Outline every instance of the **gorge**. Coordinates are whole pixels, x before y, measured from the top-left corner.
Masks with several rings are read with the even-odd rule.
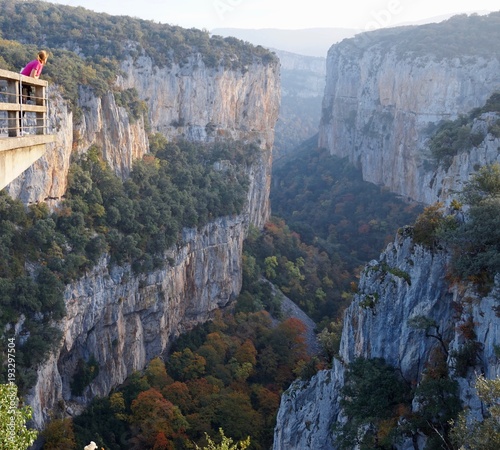
[[[59,324],[63,338],[57,349],[39,369],[36,384],[31,390],[27,400],[34,410],[33,420],[37,428],[43,428],[54,410],[63,407],[73,414],[95,397],[106,395],[135,371],[142,369],[154,357],[162,354],[180,333],[209,318],[212,312],[229,304],[240,291],[242,244],[249,226],[261,227],[270,218],[269,196],[274,126],[278,115],[280,93],[278,60],[266,51],[245,46],[242,53],[229,54],[221,53],[221,58],[233,58],[228,66],[219,63],[212,67],[204,61],[202,50],[188,47],[182,61],[159,66],[138,41],[127,43],[141,55],[123,59],[113,91],[134,91],[146,104],[146,114],[135,117],[124,106],[120,106],[111,89],[98,96],[91,87],[79,86],[75,105],[62,97],[60,86],[52,85],[49,92],[51,107],[49,119],[57,139],[42,158],[7,188],[10,195],[28,204],[45,201],[56,209],[65,195],[71,158],[86,153],[91,146],[101,149],[103,160],[124,180],[131,171],[134,161],[149,152],[148,134],[153,130],[172,140],[180,138],[203,143],[219,140],[237,140],[256,144],[260,150],[256,163],[246,168],[249,184],[244,210],[238,216],[217,218],[199,229],[184,229],[177,245],[167,251],[168,267],[142,276],[135,275],[130,266],[112,267],[106,256],[79,280],[67,286],[64,293],[67,314]],[[69,385],[79,360],[88,361],[92,355],[101,368],[99,375],[79,398],[72,397]],[[70,20],[77,20],[82,11],[48,4],[39,4],[42,9],[57,10]],[[202,41],[216,49],[220,43],[199,32]],[[24,8],[29,6],[20,2],[5,8]],[[78,46],[78,40],[66,43],[66,47]]]
[[[235,166],[245,177],[245,200],[240,212],[219,217],[206,213],[207,220],[178,226],[175,242],[162,253],[161,263],[141,272],[130,257],[117,264],[110,250],[101,252],[95,264],[82,264],[83,271],[63,287],[64,317],[49,324],[60,330],[62,338],[45,362],[36,367],[37,376],[24,397],[33,410],[33,425],[41,430],[55,417],[77,417],[94,399],[104,397],[159,356],[165,356],[177,338],[232,305],[242,289],[244,265],[258,273],[256,259],[242,252],[245,239],[268,227],[284,240],[298,241],[298,233],[272,223],[270,198],[274,132],[280,106],[280,62],[276,54],[230,37],[210,36],[207,31],[187,30],[124,17],[115,17],[48,3],[0,0],[4,60],[0,62],[12,71],[26,50],[26,38],[18,34],[28,8],[38,8],[38,18],[31,14],[33,45],[47,46],[54,50],[54,68],[46,67],[50,85],[50,124],[57,138],[43,157],[7,188],[10,196],[21,201],[35,217],[41,204],[69,218],[70,185],[76,180],[81,190],[90,193],[93,181],[73,167],[76,160],[87,157],[98,167],[108,166],[134,196],[140,191],[129,179],[139,161],[153,172],[179,162],[158,157],[157,141],[170,146],[185,140],[211,152],[211,143],[242,143],[258,150],[253,160],[202,154],[201,162],[220,178],[236,178]],[[329,51],[318,146],[360,168],[364,179],[409,201],[429,206],[442,201],[443,218],[460,218],[468,211],[456,206],[456,195],[482,167],[500,160],[500,114],[496,95],[500,89],[500,13],[484,16],[459,16],[439,24],[381,30],[356,36],[333,45]],[[473,388],[478,372],[490,380],[500,377],[500,320],[498,314],[499,278],[494,276],[487,292],[469,280],[457,280],[449,272],[455,254],[437,239],[430,244],[420,240],[413,226],[401,228],[379,256],[366,265],[344,300],[353,298],[344,313],[340,347],[329,368],[322,368],[309,379],[298,379],[282,394],[274,435],[273,450],[340,449],[339,428],[349,423],[343,393],[352,367],[358,359],[383,359],[408,386],[414,396],[400,405],[401,415],[382,423],[392,430],[422,412],[424,400],[413,393],[424,384],[429,370],[438,367],[457,388],[456,398],[480,420],[487,415]],[[420,424],[404,429],[391,449],[422,450],[440,435]],[[322,86],[322,58],[311,58],[303,74],[310,86],[303,90],[306,98],[316,98]],[[22,314],[5,327],[5,333],[14,334],[20,346],[29,341],[28,323],[44,315],[37,310],[29,320]],[[97,207],[87,214],[97,223],[90,237],[116,235],[107,213]],[[456,153],[434,137],[455,132],[458,127],[467,145]],[[286,260],[291,286],[310,268],[302,257]],[[77,391],[72,386],[81,367],[100,370]],[[36,279],[36,262],[17,263],[16,270]],[[270,279],[279,261],[266,253],[266,274]],[[325,265],[327,244],[309,258]],[[72,67],[74,77],[67,77],[62,62],[72,60],[82,65]],[[74,250],[66,243],[51,252],[68,256]],[[327,295],[322,289],[311,290],[318,303]],[[191,177],[180,169],[180,183],[193,184]],[[304,62],[284,53],[291,68]],[[334,284],[330,277],[313,274],[321,283]],[[324,200],[318,208],[342,208]],[[326,175],[316,183],[336,183]],[[440,144],[444,157],[430,150]],[[262,395],[269,404],[280,398]],[[128,242],[141,239],[137,230]],[[262,239],[269,251],[272,239]],[[313,182],[304,192],[312,196]],[[225,204],[228,196],[212,201]],[[234,384],[244,392],[240,378]]]
[[[403,196],[429,205],[437,201],[449,204],[481,166],[498,162],[499,137],[492,127],[499,119],[499,112],[480,112],[489,97],[500,89],[498,74],[499,55],[490,45],[499,34],[485,32],[480,43],[465,32],[484,23],[487,28],[498,25],[499,13],[493,13],[486,18],[460,16],[445,22],[424,27],[384,30],[345,41],[332,47],[328,53],[327,76],[319,143],[333,154],[348,158],[362,170],[364,179],[382,185]],[[340,349],[331,370],[321,371],[310,380],[295,382],[282,397],[275,432],[274,449],[342,448],[338,433],[340,426],[353,418],[345,416],[342,405],[346,374],[350,364],[359,359],[381,358],[396,370],[409,385],[420,386],[433,366],[435,355],[446,344],[446,369],[457,383],[459,399],[471,415],[482,420],[485,412],[474,389],[477,373],[494,380],[500,373],[497,351],[500,339],[497,295],[498,277],[488,294],[480,293],[474,284],[450,279],[448,275],[451,255],[448,248],[429,248],[414,240],[412,228],[403,228],[379,257],[364,268],[352,303],[345,311]],[[434,160],[429,148],[429,140],[442,121],[466,116],[473,108],[477,108],[463,127],[478,133],[480,137],[464,151],[451,154],[447,164]],[[404,433],[395,445],[397,449],[449,448],[450,443],[417,430],[412,435]],[[473,344],[479,347],[478,355],[459,370],[460,355]],[[412,327],[412,323],[423,318],[432,322],[432,330]],[[420,397],[409,406],[414,414],[418,414],[425,404]],[[462,33],[467,45],[449,45],[457,32]],[[424,43],[426,31],[433,39]]]

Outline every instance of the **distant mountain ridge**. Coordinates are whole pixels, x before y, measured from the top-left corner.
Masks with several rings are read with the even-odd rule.
[[[352,37],[363,30],[347,28],[314,28],[289,30],[269,28],[259,29],[218,28],[211,31],[211,35],[231,36],[259,45],[270,48],[274,48],[307,56],[325,57],[329,48],[334,44],[346,38]]]

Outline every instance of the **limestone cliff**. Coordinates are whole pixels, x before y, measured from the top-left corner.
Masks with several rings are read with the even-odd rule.
[[[460,289],[449,285],[444,276],[448,255],[444,252],[435,253],[413,243],[410,230],[405,230],[387,247],[378,260],[367,265],[360,278],[359,291],[345,314],[339,358],[335,359],[331,370],[320,372],[308,382],[300,381],[294,383],[282,398],[275,433],[274,450],[317,449],[331,450],[337,448],[331,425],[343,419],[339,402],[346,364],[358,357],[371,358],[380,357],[399,369],[406,380],[416,383],[420,380],[423,367],[433,348],[440,345],[437,340],[425,336],[425,332],[409,326],[408,319],[417,316],[431,317],[438,325],[444,340],[448,341],[450,349],[459,348],[464,339],[458,326],[472,317],[478,342],[482,344],[479,366],[473,368],[489,378],[499,377],[500,373],[500,363],[495,354],[495,348],[500,342],[500,318],[495,314],[496,297],[500,284],[498,278],[495,288],[487,297],[481,298],[469,287]],[[467,378],[459,378],[461,400],[480,415],[480,405],[472,387],[475,377],[471,368]],[[408,442],[400,444],[399,449],[414,449],[413,444]],[[457,305],[468,305],[457,317]],[[453,358],[448,357],[448,366],[453,367]],[[419,442],[419,448],[424,448],[424,439]]]
[[[71,156],[86,152],[91,145],[98,146],[107,162],[120,177],[127,178],[134,160],[149,151],[147,126],[171,139],[180,138],[204,142],[220,139],[237,139],[255,143],[261,148],[260,158],[248,169],[249,183],[248,200],[240,216],[218,218],[199,230],[184,228],[181,241],[165,255],[167,267],[142,277],[134,275],[129,266],[109,268],[107,257],[83,278],[66,287],[65,298],[67,314],[59,325],[64,335],[59,348],[39,370],[37,382],[27,399],[34,410],[33,420],[38,428],[42,428],[53,412],[74,414],[94,397],[107,394],[136,370],[142,369],[154,357],[162,354],[180,333],[211,317],[215,310],[224,307],[238,295],[241,285],[241,265],[242,243],[250,223],[260,228],[268,219],[270,212],[269,197],[274,125],[277,119],[280,93],[278,63],[272,58],[267,62],[256,60],[245,69],[207,68],[198,54],[194,53],[186,64],[159,68],[147,56],[123,61],[123,76],[117,77],[116,90],[135,88],[140,99],[147,103],[149,117],[134,120],[124,107],[120,106],[111,90],[98,98],[89,87],[80,86],[77,106],[70,106],[62,97],[56,85],[50,88],[50,122],[57,139],[44,156],[9,187],[9,193],[27,203],[46,201],[57,205],[65,193]],[[88,360],[95,357],[100,369],[99,375],[79,398],[71,395],[70,383],[79,362]],[[73,110],[82,113],[78,119],[73,118]]]
[[[140,99],[146,102],[148,107],[148,122],[153,132],[161,132],[170,139],[181,138],[203,142],[231,138],[257,143],[262,149],[261,167],[254,167],[254,180],[259,189],[249,197],[252,223],[259,227],[268,219],[271,158],[274,135],[280,100],[279,70],[277,60],[266,63],[255,61],[245,70],[206,67],[199,54],[195,53],[186,64],[160,68],[155,66],[151,57],[143,56],[134,61],[130,58],[122,63],[123,76],[117,77],[116,90],[135,88]],[[56,86],[52,86],[49,92],[50,110],[49,124],[56,135],[56,142],[48,147],[47,154],[8,187],[10,194],[26,203],[45,201],[57,201],[64,195],[70,158],[73,152],[83,153],[92,145],[100,146],[105,159],[118,175],[126,177],[130,171],[133,161],[148,152],[149,146],[143,117],[133,121],[125,108],[118,105],[112,91],[98,98],[89,88],[81,87],[79,92],[78,107],[82,117],[74,120],[72,109],[62,98]]]
[[[318,145],[328,148],[332,154],[347,158],[361,168],[365,180],[388,187],[391,191],[421,202],[430,203],[446,198],[447,190],[467,178],[475,163],[491,162],[497,159],[498,141],[473,150],[470,155],[458,158],[449,170],[436,172],[428,167],[429,153],[425,144],[432,126],[444,119],[454,119],[483,104],[492,93],[500,89],[500,60],[496,51],[484,51],[493,41],[486,31],[477,49],[472,42],[469,49],[465,45],[453,47],[457,37],[448,33],[460,31],[460,27],[482,30],[483,25],[467,22],[480,19],[470,17],[424,27],[410,27],[367,34],[343,41],[330,49],[327,59],[327,77]],[[498,19],[493,15],[484,22]]]
[[[275,132],[275,144],[272,159],[276,162],[290,153],[303,142],[317,133],[321,115],[321,104],[325,87],[326,65],[326,58],[301,55],[280,50],[273,50],[279,58],[281,71],[281,108]]]
[[[67,313],[60,325],[63,332],[62,346],[38,372],[38,381],[29,400],[34,409],[34,419],[37,426],[42,427],[52,411],[66,404],[65,411],[72,414],[94,397],[107,395],[111,389],[124,381],[133,371],[140,370],[154,357],[162,354],[177,335],[210,318],[214,311],[227,305],[239,292],[241,285],[241,254],[246,224],[240,217],[218,219],[200,230],[184,229],[182,241],[166,255],[170,263],[166,268],[140,277],[135,276],[129,267],[109,267],[106,258],[83,278],[67,287],[65,294]],[[78,399],[71,396],[70,383],[79,360],[88,361],[92,355],[99,364],[99,375]]]

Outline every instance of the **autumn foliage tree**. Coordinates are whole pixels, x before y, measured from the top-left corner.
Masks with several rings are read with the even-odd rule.
[[[188,425],[179,408],[164,398],[162,394],[155,388],[151,388],[146,391],[140,393],[136,399],[132,402],[130,421],[132,426],[137,428],[137,432],[134,439],[134,448],[140,449],[145,448],[157,448],[163,450],[174,450],[174,440],[183,438]],[[159,446],[161,442],[165,442],[163,449]]]

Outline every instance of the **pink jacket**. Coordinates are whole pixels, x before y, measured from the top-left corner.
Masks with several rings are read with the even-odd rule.
[[[21,72],[21,74],[27,76],[31,76],[31,72],[35,69],[34,77],[38,78],[39,77],[41,73],[43,68],[43,64],[39,61],[38,60],[34,60],[30,62],[26,65],[26,66]]]

